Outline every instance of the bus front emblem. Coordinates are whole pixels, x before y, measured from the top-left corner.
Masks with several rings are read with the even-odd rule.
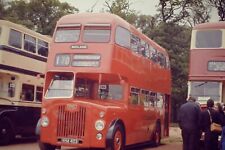
[[[77,105],[75,104],[67,104],[66,106],[66,110],[70,111],[74,111],[77,110]]]

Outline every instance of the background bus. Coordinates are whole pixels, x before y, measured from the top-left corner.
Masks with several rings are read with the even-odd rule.
[[[35,127],[40,115],[42,96],[44,77],[49,46],[50,38],[37,33],[22,26],[5,20],[0,20],[0,144],[7,144],[17,135],[27,136],[34,135]]]
[[[189,73],[188,91],[188,95],[194,96],[203,107],[206,106],[206,101],[211,98],[217,102],[225,102],[224,97],[225,99],[225,58],[224,60],[225,52],[225,22],[219,22],[215,23],[206,23],[197,25],[193,28],[192,35],[191,43]]]
[[[97,13],[85,13],[64,16],[58,22],[56,27],[47,65],[47,69],[42,107],[42,114],[40,134],[40,148],[44,150],[49,149],[54,149],[58,146],[81,147],[89,147],[115,149],[122,149],[127,145],[153,141],[157,146],[160,142],[161,136],[168,136],[169,129],[169,125],[171,81],[169,58],[167,52],[153,41],[141,33],[125,21],[119,17],[111,14]]]

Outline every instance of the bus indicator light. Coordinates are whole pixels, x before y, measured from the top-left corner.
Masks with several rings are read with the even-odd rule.
[[[99,117],[102,118],[105,116],[105,111],[104,113],[103,111],[99,113]]]
[[[97,141],[98,140],[101,140],[103,136],[101,133],[98,133],[96,136]]]

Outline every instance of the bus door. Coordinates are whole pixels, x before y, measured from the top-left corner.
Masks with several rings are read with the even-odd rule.
[[[223,81],[222,84],[222,90],[221,94],[222,92],[222,98],[221,96],[222,103],[225,103],[225,81]]]
[[[170,95],[167,95],[166,93],[165,98],[164,105],[165,109],[164,116],[164,128],[163,135],[165,136],[169,136],[169,124],[170,120],[169,115],[170,107],[169,103],[170,105]]]
[[[35,102],[35,86],[30,84],[26,84],[24,83],[23,82],[21,90],[22,89],[20,96],[20,106],[18,107],[18,111],[16,119],[15,117],[17,124],[18,122],[18,128],[21,132],[25,134],[28,133],[34,133],[35,127],[39,118],[40,118],[40,112],[41,108],[37,105],[41,105]]]

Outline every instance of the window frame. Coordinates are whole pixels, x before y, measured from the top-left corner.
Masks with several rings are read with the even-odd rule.
[[[115,33],[115,38],[114,39],[116,44],[120,46],[125,48],[130,49],[131,45],[131,33],[128,29],[121,26],[117,26],[115,30],[116,30]],[[123,31],[127,31],[128,35],[129,33],[129,39],[128,37],[129,42],[125,44],[121,44],[117,41],[120,41],[116,39],[121,38],[121,36],[117,36],[119,32],[116,31],[119,29],[123,29]],[[125,45],[128,44],[127,46]]]
[[[24,33],[23,36],[24,37],[23,40],[23,50],[27,51],[28,52],[36,54],[37,52],[37,41],[36,37],[32,36],[28,34]],[[31,46],[28,46],[32,44],[34,46],[34,50],[30,50],[29,47]],[[28,44],[27,49],[25,46],[27,41]],[[35,41],[31,41],[30,38],[34,40]],[[28,37],[28,39],[25,38]]]
[[[19,49],[22,49],[23,45],[22,43],[23,41],[23,37],[22,39],[23,33],[22,32],[12,28],[10,28],[8,41],[8,45]],[[15,35],[10,35],[12,34],[13,31],[14,33],[15,34],[16,32],[17,35],[16,36],[19,36],[19,41],[16,41],[17,42],[16,43],[12,43],[12,40],[14,40],[15,40],[15,39]],[[19,46],[17,45],[14,44],[19,44]],[[18,37],[16,37],[17,40]],[[12,36],[14,37],[11,37]],[[14,42],[16,42],[14,41],[13,41]]]

